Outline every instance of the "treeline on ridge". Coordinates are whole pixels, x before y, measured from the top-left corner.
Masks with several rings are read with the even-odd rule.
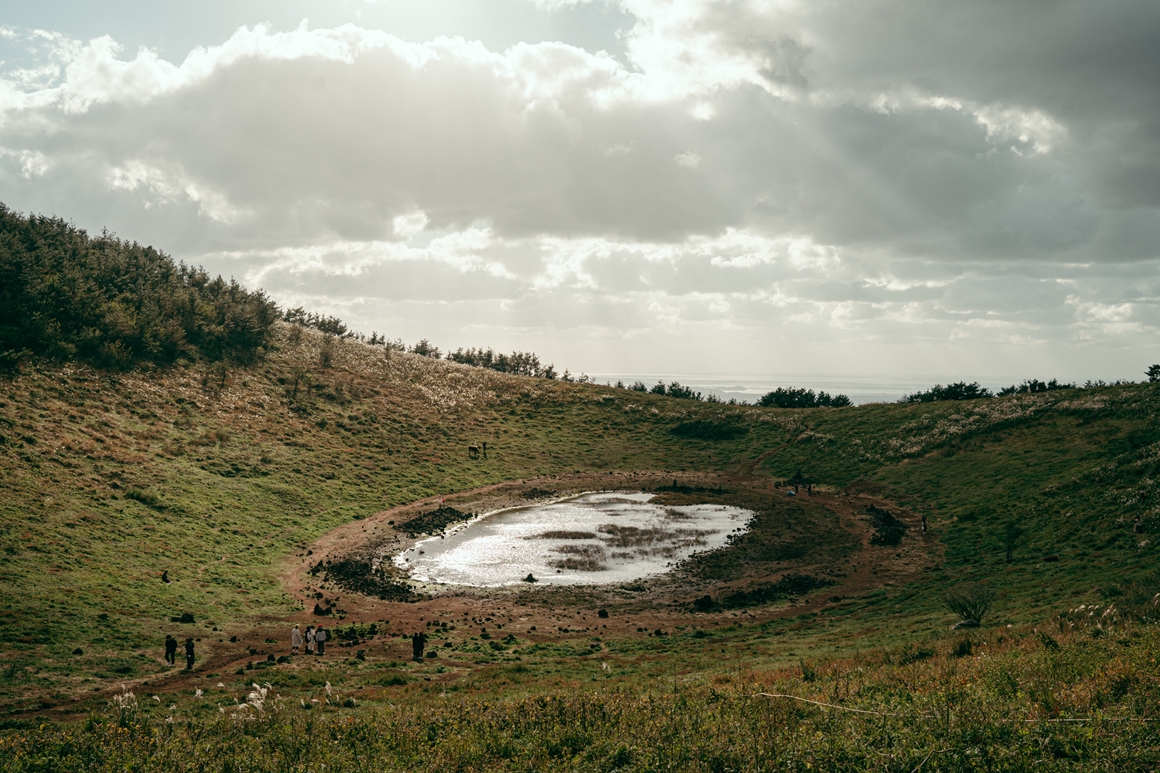
[[[913,393],[900,399],[899,403],[919,403],[984,399],[1022,394],[1032,394],[1081,388],[1074,383],[1060,382],[1054,378],[1048,381],[1041,381],[1037,379],[1026,379],[1019,384],[1007,386],[995,392],[981,385],[977,382],[968,383],[960,381],[943,386],[937,384],[930,389]],[[1131,382],[1119,380],[1110,383],[1089,380],[1082,388],[1090,388],[1126,384]],[[1150,382],[1160,381],[1160,370],[1152,371],[1159,366],[1153,366],[1146,371]]]
[[[172,362],[182,357],[250,361],[264,346],[279,315],[277,307],[262,291],[249,291],[233,281],[210,276],[202,269],[179,264],[157,250],[119,239],[103,231],[97,238],[57,217],[23,216],[0,203],[0,367],[9,371],[31,356],[84,360],[103,367],[124,368],[141,361]]]
[[[60,218],[19,214],[0,202],[0,371],[11,371],[27,358],[74,359],[109,368],[127,368],[143,362],[170,363],[182,359],[251,363],[269,343],[278,319],[318,330],[327,335],[437,359],[445,356],[425,338],[410,346],[374,332],[370,337],[349,328],[341,319],[296,308],[281,310],[262,290],[249,291],[235,281],[211,276],[202,268],[188,266],[151,247],[145,247],[104,232],[95,237]],[[483,347],[457,350],[446,355],[448,361],[510,374],[580,383],[592,383],[587,375],[574,376],[566,369],[561,373],[531,352],[498,353]],[[979,399],[1080,388],[1075,383],[1030,379],[994,392],[976,382],[957,382],[906,395],[899,402],[914,403]],[[847,395],[794,387],[779,387],[756,400],[759,407],[796,408],[845,407],[853,404]],[[618,388],[679,399],[711,403],[745,404],[702,393],[676,381],[648,386],[639,380],[629,385],[617,381]],[[1160,363],[1147,368],[1148,382],[1160,382]],[[1083,388],[1109,386],[1104,381],[1088,381]]]

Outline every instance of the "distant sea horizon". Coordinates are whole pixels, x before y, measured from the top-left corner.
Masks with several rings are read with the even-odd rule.
[[[644,373],[630,374],[601,372],[588,374],[591,380],[601,384],[615,384],[621,380],[626,386],[640,380],[651,388],[659,381],[669,384],[674,381],[706,394],[713,394],[724,400],[735,399],[741,402],[754,403],[763,395],[779,387],[795,387],[827,392],[832,395],[845,393],[855,405],[897,402],[909,394],[928,389],[937,384],[952,383],[958,379],[934,378],[841,377],[801,375],[774,376],[760,375],[711,375]],[[983,385],[996,390],[1019,380],[993,384],[979,380]]]

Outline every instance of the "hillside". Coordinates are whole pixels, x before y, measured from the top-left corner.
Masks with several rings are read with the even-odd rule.
[[[838,650],[855,630],[866,644],[892,645],[937,634],[953,621],[941,601],[944,590],[965,580],[985,580],[1001,590],[995,611],[1005,621],[1034,621],[1083,600],[1097,599],[1153,567],[1152,540],[1131,535],[1131,517],[1154,518],[1160,391],[1155,385],[1122,386],[965,402],[787,410],[705,404],[599,386],[511,376],[329,337],[282,323],[274,328],[267,357],[251,366],[182,365],[118,372],[41,361],[0,384],[0,460],[6,492],[0,507],[3,582],[9,600],[2,613],[5,696],[13,709],[63,704],[122,680],[161,672],[154,651],[171,618],[189,612],[206,629],[301,618],[303,605],[279,579],[286,562],[336,528],[415,501],[519,480],[547,491],[580,490],[601,474],[615,486],[660,489],[674,477],[715,476],[755,492],[798,473],[839,497],[851,494],[927,516],[944,556],[922,572],[826,607],[820,627],[795,623],[796,636]],[[1003,528],[1013,518],[1028,532],[1009,565],[1004,559]],[[666,605],[693,597],[672,585],[679,575],[657,582]],[[762,656],[783,663],[797,647],[789,637]],[[487,440],[488,459],[471,460],[466,447]],[[725,551],[744,551],[756,532]],[[782,500],[755,504],[776,514]]]
[[[1160,383],[1018,393],[982,399],[841,407],[780,408],[701,402],[673,386],[667,394],[563,381],[528,352],[492,371],[490,349],[456,353],[457,362],[422,356],[432,348],[347,336],[341,320],[276,307],[264,296],[109,235],[92,238],[60,220],[22,217],[0,210],[0,585],[1,752],[15,770],[317,769],[319,765],[384,769],[896,769],[1155,768],[1160,761],[1154,718],[1160,692],[1151,667],[1158,646],[1155,560],[1160,464]],[[477,588],[419,583],[387,558],[477,513],[546,502],[588,491],[650,492],[661,506],[728,505],[752,512],[748,528],[650,578],[602,585]],[[286,644],[290,625],[322,622],[334,635],[327,657],[292,657]],[[947,595],[993,598],[979,628],[955,630]],[[166,634],[196,641],[195,669],[166,669],[160,651]],[[419,630],[431,636],[425,662],[411,662],[408,636]]]

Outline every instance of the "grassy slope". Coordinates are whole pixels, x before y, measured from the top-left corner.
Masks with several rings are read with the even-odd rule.
[[[160,632],[169,616],[189,612],[210,626],[241,617],[286,615],[292,610],[274,578],[279,561],[335,526],[414,499],[535,475],[607,469],[726,468],[760,452],[779,432],[751,433],[737,442],[673,444],[668,429],[690,405],[648,395],[513,377],[397,353],[387,362],[382,351],[354,343],[339,343],[330,368],[319,367],[320,338],[307,331],[300,342],[282,341],[282,347],[257,368],[234,371],[220,390],[196,370],[176,369],[114,376],[80,367],[43,368],[0,384],[0,466],[5,494],[0,502],[0,583],[9,593],[0,617],[7,632],[2,647],[11,684],[30,678],[26,667],[34,663],[49,672],[114,677],[145,665],[117,654]],[[487,440],[488,461],[468,461],[466,446]],[[305,366],[309,376],[292,398],[294,371]],[[62,676],[52,681],[40,679],[60,692],[75,686]],[[77,645],[87,652],[78,665],[63,662]],[[163,569],[177,582],[167,587],[158,580]]]
[[[192,368],[113,376],[77,367],[35,369],[0,385],[0,551],[0,586],[7,590],[0,649],[8,689],[38,688],[56,701],[79,689],[103,689],[103,679],[155,669],[151,660],[126,653],[164,632],[167,617],[189,611],[207,626],[253,617],[282,617],[293,611],[274,578],[281,560],[333,527],[393,505],[506,480],[575,471],[647,469],[731,470],[773,451],[759,472],[785,478],[797,470],[825,484],[880,486],[889,496],[926,512],[947,546],[945,567],[920,584],[878,591],[818,620],[796,625],[828,648],[884,641],[944,623],[941,590],[967,577],[1000,584],[1006,597],[997,605],[1005,618],[1029,619],[1067,605],[1075,595],[1149,569],[1153,548],[1128,534],[1131,515],[1155,510],[1160,390],[1147,384],[957,404],[889,405],[840,410],[786,411],[700,404],[600,387],[522,379],[396,353],[388,362],[382,351],[351,342],[338,344],[331,367],[320,367],[320,338],[308,332],[295,342],[285,328],[277,350],[258,367],[232,372],[224,387]],[[733,440],[678,440],[670,430],[690,418],[744,422],[751,431]],[[1031,536],[1010,567],[1001,561],[1000,526],[1013,514],[1027,526]],[[690,646],[656,651],[655,659],[712,665],[714,658]],[[467,460],[466,445],[487,440],[488,461]],[[785,639],[776,653],[791,657],[801,646]],[[157,578],[164,569],[177,581],[166,587]],[[1037,561],[1047,553],[1061,556],[1057,564]],[[294,377],[309,374],[292,396]],[[78,645],[86,654],[69,660]]]

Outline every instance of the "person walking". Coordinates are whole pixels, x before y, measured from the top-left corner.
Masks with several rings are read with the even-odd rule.
[[[1133,522],[1133,530],[1135,534],[1143,534],[1143,523],[1141,518],[1139,515],[1135,515]]]
[[[315,632],[316,652],[317,656],[323,656],[325,652],[325,643],[328,638],[328,633],[320,624]]]
[[[315,630],[313,624],[306,627],[305,636],[305,653],[309,655],[314,653],[315,645]]]
[[[291,633],[291,637],[292,655],[298,655],[303,642],[302,635],[298,624],[295,624]]]
[[[186,670],[192,670],[194,662],[195,656],[194,652],[195,650],[194,640],[191,638],[187,638],[184,645],[186,656]]]
[[[168,666],[171,667],[175,666],[175,660],[178,644],[177,640],[171,635],[167,635],[165,641],[165,660]]]
[[[921,530],[924,535],[927,531],[927,517],[924,513],[921,517]]]

